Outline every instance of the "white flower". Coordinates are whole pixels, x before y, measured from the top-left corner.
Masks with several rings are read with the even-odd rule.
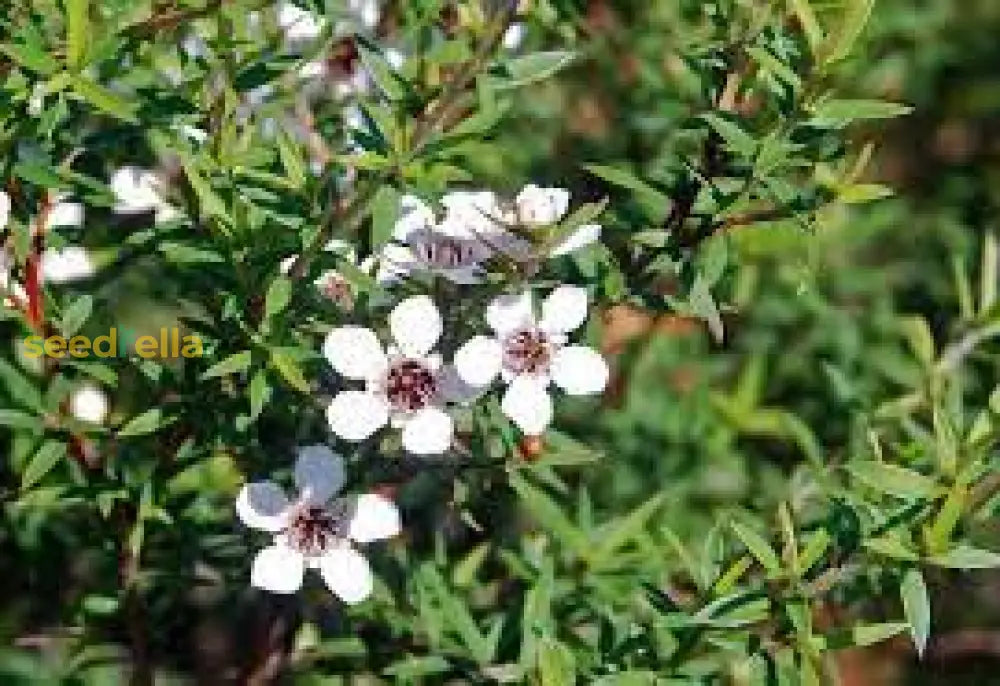
[[[102,424],[108,415],[108,401],[104,392],[99,388],[90,384],[84,384],[75,390],[70,397],[69,406],[70,414],[78,420],[95,424]]]
[[[3,191],[0,191],[0,229],[4,228],[9,220],[11,208],[11,202],[7,193]]]
[[[534,185],[528,185],[522,189],[515,199],[515,203],[518,217],[521,223],[533,227],[551,225],[561,220],[568,210],[570,195],[565,189],[553,188],[544,188]]]
[[[84,217],[84,208],[80,203],[58,200],[51,208],[48,215],[48,227],[79,227],[83,225]]]
[[[505,32],[502,38],[502,44],[506,49],[515,50],[522,44],[525,33],[525,26],[521,23],[517,22],[510,25]]]
[[[393,231],[393,242],[384,247],[380,256],[379,282],[385,284],[392,283],[416,273],[428,273],[437,275],[459,284],[479,283],[483,276],[482,262],[493,252],[483,238],[497,233],[497,226],[490,216],[500,214],[493,193],[460,192],[447,195],[442,201],[446,211],[442,220],[438,223],[432,209],[421,200],[413,196],[404,196],[401,201],[401,212]]]
[[[384,350],[375,333],[369,329],[355,326],[338,327],[329,333],[324,343],[324,354],[336,371],[346,378],[365,382],[365,390],[345,390],[335,396],[327,411],[327,418],[333,432],[348,441],[363,441],[388,423],[401,428],[403,447],[412,454],[441,454],[451,446],[453,432],[453,420],[442,408],[448,400],[441,382],[443,370],[441,356],[431,352],[442,335],[442,319],[432,300],[426,296],[413,296],[401,302],[390,313],[389,328],[395,344]]]
[[[298,498],[291,502],[279,486],[269,481],[245,484],[236,500],[236,511],[246,526],[275,534],[272,545],[258,552],[252,566],[251,585],[275,593],[293,593],[301,587],[306,568],[317,569],[329,589],[343,601],[350,604],[361,602],[369,596],[373,587],[373,577],[368,562],[352,545],[390,538],[400,532],[400,517],[395,504],[375,494],[365,494],[355,498],[330,500],[341,490],[345,480],[343,458],[321,444],[301,448],[294,469],[294,480],[299,492]]]
[[[474,386],[487,386],[499,375],[508,385],[501,406],[503,411],[526,435],[542,434],[554,416],[552,402],[547,389],[552,381],[570,395],[587,395],[601,393],[608,382],[609,370],[602,356],[589,347],[567,344],[567,334],[581,326],[587,318],[587,297],[585,289],[569,286],[559,286],[543,301],[540,318],[535,315],[532,295],[528,292],[497,297],[487,308],[487,321],[496,336],[476,336],[460,348],[455,357],[455,366],[461,379]]]
[[[556,188],[545,188],[534,185],[528,185],[523,188],[515,199],[515,212],[517,221],[520,225],[529,229],[539,229],[554,226],[565,217],[569,209],[570,193],[564,189]],[[569,235],[555,245],[546,247],[545,257],[557,257],[571,253],[599,240],[601,228],[598,224],[587,224],[578,227]],[[509,253],[513,257],[524,257],[534,252],[530,242],[520,237],[512,237]]]
[[[303,42],[315,40],[322,32],[326,23],[325,19],[318,17],[313,13],[303,9],[290,2],[285,2],[279,7],[278,16],[278,23],[286,38],[290,42]]]
[[[356,14],[363,25],[370,29],[375,28],[378,24],[380,17],[380,0],[348,0],[347,4],[350,9]]]
[[[95,272],[95,266],[88,251],[84,248],[77,246],[69,246],[61,249],[47,249],[42,253],[41,266],[42,279],[52,283],[64,283],[91,277]]]
[[[110,184],[117,201],[113,209],[117,213],[125,214],[154,212],[156,223],[168,222],[181,216],[178,210],[167,203],[161,195],[161,183],[152,171],[131,167],[122,167],[113,173]]]

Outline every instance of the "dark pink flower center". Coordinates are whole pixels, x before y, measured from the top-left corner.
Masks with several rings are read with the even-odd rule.
[[[289,547],[307,556],[317,556],[323,554],[346,536],[346,509],[340,505],[336,503],[327,507],[308,504],[297,506],[293,511],[286,530]]]
[[[552,353],[552,343],[546,334],[536,329],[525,329],[512,334],[505,339],[503,346],[503,363],[506,369],[516,374],[538,374],[547,372],[551,361]]]
[[[411,412],[421,409],[430,404],[437,392],[437,378],[433,371],[426,365],[420,361],[409,359],[403,359],[393,363],[389,368],[386,378],[385,392],[390,405],[398,411]]]
[[[432,234],[428,232],[418,236],[413,240],[412,249],[419,259],[432,267],[446,269],[454,269],[473,265],[477,260],[477,252],[476,245],[473,241]]]

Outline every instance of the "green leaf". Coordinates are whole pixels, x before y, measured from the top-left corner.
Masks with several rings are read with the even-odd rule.
[[[541,642],[538,653],[538,673],[541,686],[571,686],[577,682],[573,654],[567,647],[554,639],[548,638]]]
[[[567,66],[575,59],[575,54],[568,51],[547,51],[524,55],[508,61],[503,65],[506,72],[506,78],[490,82],[496,90],[501,90],[522,87],[548,78]]]
[[[847,58],[850,54],[858,38],[867,24],[876,0],[847,0],[843,18],[836,32],[830,35],[825,51],[826,55],[825,64],[832,64]]]
[[[310,386],[303,374],[296,360],[285,350],[278,348],[271,349],[271,364],[274,369],[279,372],[288,384],[301,392],[306,393],[310,392]]]
[[[190,159],[182,155],[182,166],[189,183],[197,196],[202,214],[206,217],[219,217],[228,220],[228,215],[225,204],[201,174]]]
[[[84,65],[88,44],[90,39],[89,16],[89,0],[65,0],[66,28],[66,60],[68,68],[72,71],[77,71]]]
[[[153,408],[135,417],[121,428],[118,433],[118,437],[125,437],[143,435],[151,433],[172,422],[172,418],[164,419],[161,408]]]
[[[846,470],[855,478],[877,491],[902,498],[933,498],[939,493],[940,487],[933,479],[917,472],[895,465],[871,461],[873,462],[857,462],[846,465]]]
[[[899,634],[907,630],[910,624],[902,622],[894,622],[890,623],[886,623],[862,625],[858,625],[853,628],[852,633],[853,645],[861,647],[873,645],[882,642]]]
[[[788,0],[788,6],[797,18],[809,45],[814,59],[818,58],[820,49],[824,39],[823,32],[812,8],[809,0]]]
[[[225,260],[222,256],[215,252],[201,249],[185,244],[168,241],[163,243],[158,247],[168,261],[179,264],[223,263]]]
[[[29,461],[22,473],[21,484],[22,490],[26,490],[34,485],[53,469],[56,465],[66,454],[67,448],[66,444],[55,440],[49,440],[44,443]]]
[[[579,557],[586,557],[590,549],[590,545],[582,531],[572,523],[557,503],[550,498],[546,493],[534,486],[516,472],[511,472],[509,476],[509,484],[517,494],[537,523],[549,530],[572,552]]]
[[[231,374],[244,372],[249,368],[251,361],[251,350],[245,350],[231,355],[225,359],[214,365],[204,372],[200,378],[204,380],[217,377],[226,376]]]
[[[294,188],[302,188],[305,184],[307,177],[307,167],[301,149],[288,135],[284,130],[279,130],[277,137],[278,151],[282,165],[289,180]]]
[[[264,316],[265,320],[269,319],[285,310],[291,301],[292,289],[292,281],[286,276],[280,275],[271,282],[266,293],[265,299]]]
[[[942,555],[931,556],[928,560],[932,564],[943,567],[957,569],[992,569],[1000,567],[1000,554],[964,545],[959,545]]]
[[[905,545],[898,537],[892,536],[886,536],[867,540],[863,542],[863,547],[874,552],[893,559],[914,562],[919,561],[919,554]]]
[[[60,326],[61,333],[66,337],[70,337],[77,332],[84,323],[90,318],[93,308],[94,298],[90,295],[83,295],[75,300],[70,306],[66,308],[62,314]]]
[[[825,101],[814,108],[812,112],[812,117],[808,123],[814,126],[822,128],[840,128],[858,120],[886,119],[898,117],[907,114],[912,111],[911,107],[891,102],[871,100],[848,100],[832,99]]]
[[[935,357],[935,343],[929,325],[922,317],[913,316],[902,318],[900,325],[913,353],[926,369],[933,365]]]
[[[779,60],[767,50],[757,47],[748,47],[747,52],[761,67],[775,75],[774,76],[797,89],[802,87],[802,83],[800,77],[787,65]]]
[[[123,121],[138,125],[139,121],[136,115],[137,105],[111,90],[94,82],[85,76],[77,75],[72,79],[72,88],[74,93],[85,101],[99,110]]]
[[[34,385],[14,367],[4,359],[0,359],[0,379],[3,383],[0,387],[5,389],[8,396],[16,402],[40,414],[44,414],[46,410],[42,395]]]
[[[400,212],[401,195],[393,186],[383,185],[376,194],[373,200],[371,210],[371,243],[372,249],[377,249],[389,242],[392,237],[393,230]]]
[[[667,216],[671,207],[671,200],[666,194],[638,178],[630,171],[615,167],[597,164],[589,164],[584,166],[586,170],[610,184],[634,192],[637,200],[654,221],[659,222]]]
[[[689,306],[694,314],[706,322],[713,337],[717,342],[722,342],[725,336],[723,321],[717,305],[710,291],[710,285],[700,276],[696,278],[689,294]]]
[[[42,428],[42,421],[37,417],[22,411],[7,409],[0,409],[0,426],[6,427],[12,429],[24,429],[37,430]]]
[[[731,150],[749,158],[755,154],[758,146],[757,141],[736,123],[724,117],[714,113],[706,113],[701,116],[726,143]]]
[[[930,601],[924,580],[919,570],[910,568],[905,574],[900,585],[900,595],[902,600],[905,616],[909,625],[911,635],[918,653],[922,658],[930,632]]]
[[[271,388],[268,382],[266,371],[262,369],[257,372],[253,377],[249,386],[250,416],[251,421],[257,419],[271,396]]]
[[[362,62],[375,83],[389,100],[400,100],[405,96],[406,91],[400,78],[389,63],[381,54],[362,43],[358,41],[357,46]]]
[[[627,544],[637,536],[641,534],[650,519],[663,504],[667,494],[661,493],[651,498],[627,515],[604,526],[597,533],[594,551],[589,557],[594,564],[606,561],[614,555],[618,549]]]
[[[730,524],[733,531],[754,557],[770,575],[781,574],[781,563],[775,551],[766,540],[753,530],[735,521]]]
[[[31,71],[40,73],[44,75],[51,75],[59,69],[59,64],[39,45],[22,43],[0,44],[0,52],[4,53],[15,62]]]

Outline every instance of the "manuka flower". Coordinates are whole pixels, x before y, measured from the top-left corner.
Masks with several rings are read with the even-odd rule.
[[[481,280],[483,275],[482,263],[492,252],[486,239],[497,231],[497,226],[490,216],[498,214],[492,193],[459,192],[447,195],[442,200],[446,215],[439,222],[431,208],[416,196],[404,196],[401,202],[401,214],[394,227],[393,241],[384,247],[380,256],[378,279],[383,284],[396,282],[415,273],[426,273],[438,275],[458,284],[472,284]]]
[[[258,552],[252,566],[251,585],[275,593],[293,593],[301,587],[306,568],[316,569],[330,590],[347,604],[362,602],[372,592],[373,580],[368,561],[352,546],[393,537],[400,532],[400,516],[393,503],[375,494],[333,499],[341,489],[345,480],[343,459],[324,445],[301,448],[294,469],[294,481],[299,492],[296,500],[290,500],[281,487],[270,481],[249,483],[243,487],[236,501],[236,510],[241,520],[249,527],[275,534],[272,545]]]
[[[432,352],[442,334],[442,320],[434,303],[426,296],[413,296],[401,302],[390,313],[389,328],[395,344],[384,350],[373,330],[355,326],[338,327],[329,333],[324,343],[324,354],[336,371],[346,378],[365,382],[365,390],[344,390],[334,397],[327,411],[327,418],[334,433],[348,441],[363,441],[388,423],[402,429],[402,444],[412,454],[437,454],[445,452],[452,443],[453,421],[443,408],[447,399],[441,356]]]
[[[610,372],[603,358],[589,347],[567,344],[567,334],[581,326],[587,318],[587,297],[585,289],[569,286],[559,286],[543,301],[540,318],[536,317],[531,293],[497,297],[487,308],[487,321],[495,336],[476,336],[460,348],[455,357],[455,366],[461,379],[472,386],[487,386],[499,375],[508,386],[502,401],[502,410],[526,435],[541,435],[553,418],[553,405],[547,389],[552,381],[570,395],[598,394],[606,387]]]
[[[515,259],[524,259],[536,254],[541,249],[540,257],[547,258],[559,257],[576,251],[600,240],[601,227],[596,224],[585,224],[575,228],[571,233],[552,244],[546,244],[546,237],[537,233],[557,226],[567,215],[570,202],[570,194],[566,189],[541,187],[529,184],[523,188],[515,199],[513,209],[507,212],[507,222],[519,228],[507,235],[504,244],[506,254]]]

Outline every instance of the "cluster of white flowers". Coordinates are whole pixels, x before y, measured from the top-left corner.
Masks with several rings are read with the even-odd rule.
[[[404,196],[390,243],[361,263],[349,244],[334,240],[324,247],[360,270],[374,275],[391,296],[395,286],[408,293],[390,310],[385,331],[348,324],[331,329],[323,343],[323,355],[346,384],[327,405],[328,426],[339,439],[354,443],[367,440],[388,426],[398,430],[403,450],[419,456],[447,453],[455,442],[454,407],[475,402],[487,394],[498,380],[503,384],[501,410],[526,436],[540,436],[552,421],[554,412],[549,389],[553,384],[572,396],[599,394],[609,382],[609,368],[599,352],[570,342],[568,337],[588,319],[588,295],[584,288],[563,284],[552,289],[537,308],[533,291],[525,286],[499,294],[488,272],[493,264],[532,264],[569,253],[599,240],[599,225],[565,223],[571,198],[566,190],[528,185],[509,203],[486,191],[456,191],[441,198],[439,211],[414,196]],[[347,603],[360,601],[371,591],[372,579],[368,564],[349,544],[389,537],[399,530],[399,515],[390,501],[371,494],[357,499],[352,510],[344,501],[326,502],[343,484],[343,461],[324,446],[304,448],[294,472],[302,496],[291,503],[274,484],[249,484],[240,494],[236,508],[246,525],[277,534],[273,545],[257,554],[251,576],[253,586],[283,594],[300,588],[305,567],[316,567],[329,588]],[[428,294],[409,294],[427,279],[410,277],[438,277],[465,289],[471,297],[436,303]],[[446,330],[441,308],[456,304],[462,307],[462,323],[485,322],[484,331],[456,346],[456,332]],[[336,271],[325,271],[314,283],[324,295],[343,305],[348,280]],[[450,362],[441,352],[442,343],[455,347]],[[279,269],[287,274],[297,255],[282,261]],[[468,308],[478,301],[483,305],[479,317]]]
[[[485,319],[493,334],[476,336],[460,347],[449,365],[435,349],[443,334],[442,316],[433,300],[425,295],[407,297],[390,312],[388,324],[392,343],[384,348],[374,330],[355,326],[333,328],[324,342],[324,355],[336,371],[347,380],[363,382],[363,390],[345,390],[335,396],[327,411],[332,432],[349,441],[363,441],[387,424],[400,429],[402,444],[408,452],[419,455],[445,453],[452,445],[454,426],[447,407],[482,396],[498,377],[507,385],[501,404],[504,413],[527,435],[541,435],[554,417],[548,388],[552,382],[573,396],[600,393],[607,384],[609,373],[603,358],[591,348],[568,344],[567,335],[582,326],[587,317],[587,292],[581,288],[563,285],[550,292],[537,314],[530,291],[499,295],[486,307]],[[507,206],[493,192],[452,192],[441,200],[443,211],[439,216],[428,204],[410,195],[403,198],[392,241],[378,256],[378,281],[388,286],[418,274],[430,274],[466,286],[484,281],[490,259],[521,261],[563,255],[598,240],[601,228],[594,223],[572,228],[568,235],[552,241],[569,209],[568,191],[529,185]]]

